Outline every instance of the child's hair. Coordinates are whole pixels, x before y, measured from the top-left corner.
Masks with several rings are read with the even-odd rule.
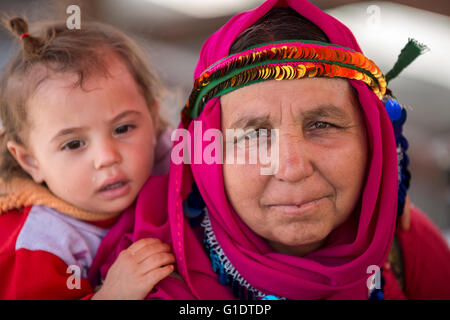
[[[83,81],[96,74],[108,75],[107,63],[102,57],[107,53],[111,52],[117,55],[127,67],[141,91],[151,113],[154,102],[161,88],[160,84],[147,65],[145,56],[137,44],[127,36],[113,27],[98,23],[84,23],[81,29],[69,30],[64,22],[47,22],[36,24],[32,30],[28,31],[28,25],[24,19],[20,18],[12,19],[4,19],[3,23],[21,40],[22,45],[5,67],[0,79],[0,115],[3,126],[0,141],[0,177],[7,181],[12,177],[18,175],[27,175],[9,152],[6,146],[7,141],[12,140],[23,145],[26,143],[24,134],[27,127],[27,101],[39,85],[53,74],[58,73],[72,73],[78,75],[78,81],[74,82],[74,87],[83,87]],[[168,124],[158,115],[158,136]]]

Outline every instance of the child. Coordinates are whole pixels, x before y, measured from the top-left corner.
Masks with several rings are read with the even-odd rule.
[[[123,210],[134,202],[139,191],[151,174],[155,158],[154,149],[160,150],[166,124],[159,116],[159,105],[156,96],[157,82],[145,63],[140,50],[128,37],[111,27],[99,24],[83,24],[82,30],[68,30],[64,24],[40,25],[40,33],[28,31],[27,23],[21,17],[8,20],[10,30],[21,39],[22,47],[5,68],[0,83],[1,120],[3,125],[0,175],[2,179],[0,194],[0,299],[143,299],[157,282],[169,275],[174,269],[174,258],[168,245],[157,239],[143,239],[134,243],[116,260],[99,291],[94,291],[87,279],[87,273],[102,239]]]

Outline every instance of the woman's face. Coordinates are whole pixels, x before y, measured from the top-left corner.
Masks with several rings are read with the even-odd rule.
[[[221,97],[221,121],[222,133],[227,129],[243,129],[247,132],[252,131],[247,135],[248,141],[244,148],[247,154],[255,144],[253,140],[258,139],[258,129],[278,129],[278,170],[272,175],[261,175],[261,163],[251,164],[227,163],[222,166],[226,193],[231,204],[239,216],[255,233],[264,238],[278,252],[300,256],[304,255],[321,247],[329,233],[341,224],[350,216],[358,201],[364,181],[367,158],[366,134],[362,112],[349,83],[344,79],[312,78],[298,80],[266,81],[238,89]],[[225,143],[237,144],[234,140]]]

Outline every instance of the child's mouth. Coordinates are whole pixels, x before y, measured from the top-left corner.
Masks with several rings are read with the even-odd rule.
[[[131,187],[129,182],[127,181],[120,181],[108,185],[104,187],[99,190],[99,193],[101,197],[107,200],[112,200],[116,198],[119,198],[126,195],[131,191]]]
[[[126,184],[126,182],[120,181],[122,182],[115,183],[107,186],[101,189],[100,191],[104,191],[114,189],[122,186]]]

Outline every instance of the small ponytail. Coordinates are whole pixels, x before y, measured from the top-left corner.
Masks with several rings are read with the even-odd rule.
[[[16,17],[9,20],[7,24],[8,29],[22,41],[23,53],[24,60],[28,60],[41,57],[42,53],[45,49],[46,45],[44,40],[36,37],[31,36],[28,32],[28,25],[24,18]]]

